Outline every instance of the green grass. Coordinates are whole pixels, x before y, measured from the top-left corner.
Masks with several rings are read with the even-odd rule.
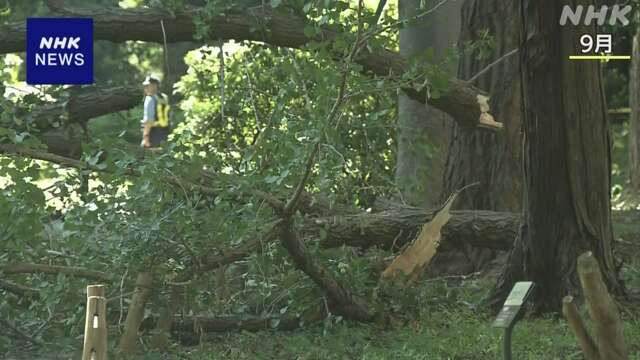
[[[146,353],[135,358],[142,360],[167,359],[295,359],[303,360],[324,359],[359,359],[363,360],[384,359],[455,359],[492,360],[501,358],[501,331],[491,327],[492,315],[474,306],[494,284],[495,277],[443,280],[431,280],[423,283],[409,298],[420,300],[419,313],[412,316],[406,314],[390,328],[340,321],[333,321],[291,332],[266,331],[256,332],[238,332],[204,335],[199,345],[189,346],[173,343],[168,353]],[[631,360],[640,360],[640,283],[640,229],[638,222],[640,215],[638,211],[615,211],[614,216],[616,239],[616,257],[625,263],[620,273],[635,302],[625,304],[623,315],[625,327],[625,338]],[[582,359],[576,339],[561,316],[541,318],[526,318],[517,324],[513,337],[513,352],[515,360]],[[60,333],[61,340],[36,352],[7,359],[77,359],[82,340],[66,338]],[[110,335],[111,345],[115,346],[117,335],[114,328]],[[589,319],[583,308],[583,319]]]
[[[326,359],[359,359],[363,360],[384,359],[455,359],[492,360],[501,358],[501,331],[491,327],[492,315],[473,306],[483,297],[495,282],[494,275],[482,278],[454,279],[437,279],[426,281],[417,289],[406,290],[413,293],[406,298],[420,300],[415,305],[420,309],[416,315],[405,314],[388,329],[373,325],[333,321],[290,332],[267,331],[255,332],[238,332],[203,335],[200,345],[188,346],[174,342],[167,353],[146,353],[135,358],[142,360],[167,359],[297,359],[301,360]],[[616,258],[623,261],[621,275],[634,302],[625,304],[623,314],[626,343],[632,360],[640,360],[640,291],[640,211],[614,211],[614,225]],[[526,318],[517,324],[513,337],[513,352],[515,360],[582,359],[576,339],[561,316],[541,318]],[[82,338],[68,338],[60,332],[59,340],[33,352],[22,355],[11,355],[6,359],[78,359]],[[113,328],[110,335],[111,346],[115,347],[118,334]],[[583,319],[589,319],[583,308]],[[116,353],[113,347],[109,354]]]
[[[169,354],[147,354],[139,359],[298,359],[302,360],[325,359],[359,359],[363,360],[386,359],[455,359],[492,360],[501,358],[501,331],[491,327],[492,315],[482,310],[474,310],[473,304],[477,303],[493,285],[495,279],[490,277],[478,279],[429,281],[420,290],[425,303],[415,320],[407,319],[389,329],[383,329],[376,326],[341,322],[322,325],[292,332],[267,331],[206,335],[200,345],[188,348],[176,344]],[[562,317],[541,318],[527,318],[518,323],[513,334],[513,354],[515,359],[524,360],[582,359],[578,343]],[[640,285],[640,230],[638,223],[640,215],[637,211],[614,212],[616,240],[616,256],[624,262],[621,274],[631,294],[637,298]],[[625,338],[631,360],[640,360],[640,303],[626,305],[623,315],[625,327]],[[581,309],[584,319],[588,319],[585,309]]]
[[[139,359],[163,359],[167,358],[212,359],[367,359],[496,359],[501,358],[501,331],[490,326],[492,318],[486,314],[477,314],[462,305],[443,308],[421,314],[420,319],[392,329],[383,330],[371,325],[339,324],[326,329],[321,326],[301,331],[288,333],[267,331],[256,333],[237,333],[207,337],[207,343],[189,350],[176,348],[172,355],[149,354]],[[556,318],[525,319],[516,326],[513,338],[513,353],[515,359],[582,359],[577,343],[564,321]],[[640,359],[640,322],[637,317],[625,319],[625,336],[631,353],[630,359]]]
[[[422,314],[420,319],[392,329],[384,330],[372,325],[354,324],[339,324],[326,328],[319,326],[294,332],[265,331],[254,333],[233,333],[205,336],[203,344],[192,347],[174,345],[170,352],[165,354],[151,353],[137,357],[136,359],[297,359],[303,360],[346,359],[372,360],[377,359],[446,359],[493,360],[501,358],[501,331],[490,326],[492,318],[487,315],[472,312],[465,306],[453,306]],[[582,359],[576,340],[562,318],[525,319],[516,326],[513,338],[513,350],[514,358],[523,360]],[[625,321],[625,334],[631,360],[640,360],[640,322],[637,316],[630,318],[627,314]],[[40,354],[32,359],[73,358]]]

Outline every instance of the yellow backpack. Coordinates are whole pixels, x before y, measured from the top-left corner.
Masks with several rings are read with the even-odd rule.
[[[155,127],[162,127],[166,128],[170,126],[170,122],[169,115],[170,109],[169,100],[167,95],[163,93],[159,93],[153,97],[156,101],[156,117],[155,121],[153,125]]]

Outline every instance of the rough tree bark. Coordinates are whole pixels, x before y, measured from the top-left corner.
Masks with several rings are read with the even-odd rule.
[[[461,193],[457,203],[457,208],[502,211],[520,211],[522,185],[521,172],[521,120],[519,67],[517,53],[506,57],[477,78],[475,82],[478,87],[492,94],[491,105],[497,116],[504,125],[505,131],[495,135],[488,132],[471,130],[451,123],[452,135],[444,174],[442,200],[458,189],[470,183],[480,182],[479,186],[473,187]],[[518,47],[519,1],[507,0],[472,0],[465,3],[462,10],[462,23],[459,44],[462,55],[459,63],[458,79],[470,79],[491,64]],[[486,30],[494,40],[495,44],[490,56],[479,59],[479,49],[475,50],[463,47],[470,41],[478,42]]]
[[[560,311],[562,297],[568,293],[579,293],[580,287],[576,269],[576,259],[580,253],[591,251],[598,259],[604,280],[612,294],[623,294],[623,286],[618,280],[612,252],[612,231],[610,199],[611,140],[602,87],[600,61],[569,61],[568,56],[574,53],[581,34],[595,34],[596,26],[559,26],[562,6],[576,3],[568,0],[549,3],[530,0],[522,0],[522,16],[520,57],[523,104],[524,156],[524,224],[492,298],[495,304],[506,296],[514,281],[525,279],[533,281],[538,285],[533,300],[537,311]],[[594,5],[594,0],[579,2],[583,5]]]
[[[446,113],[410,98],[405,93],[399,93],[398,97],[397,162],[395,179],[404,201],[410,205],[428,208],[437,204],[442,190],[442,178],[449,139],[451,119]],[[449,1],[441,6],[428,1],[429,6],[422,7],[423,0],[398,0],[399,19],[411,19],[431,9],[435,6],[439,6],[435,13],[409,22],[408,26],[399,30],[400,54],[406,58],[423,53],[426,49],[431,48],[434,52],[433,62],[438,63],[445,60],[446,50],[452,50],[457,39],[460,28],[460,8],[463,1]],[[448,65],[449,75],[455,75],[456,62],[452,61]]]
[[[35,127],[40,131],[38,138],[46,145],[51,153],[70,158],[79,158],[82,152],[81,145],[87,138],[84,130],[86,122],[90,119],[115,112],[130,109],[142,102],[142,94],[140,88],[127,86],[105,88],[95,87],[84,89],[76,94],[71,95],[67,101],[42,105],[24,116],[22,122]]]
[[[305,223],[302,231],[306,238],[314,238],[320,233],[326,234],[320,241],[321,246],[327,248],[338,247],[343,245],[364,248],[376,246],[384,248],[397,250],[413,240],[424,224],[432,219],[438,209],[430,210],[411,208],[400,208],[376,213],[366,213],[343,216],[314,219]],[[459,249],[465,245],[469,245],[498,250],[509,250],[512,246],[520,225],[521,215],[516,213],[484,211],[451,211],[452,217],[442,230],[443,237],[439,251]]]

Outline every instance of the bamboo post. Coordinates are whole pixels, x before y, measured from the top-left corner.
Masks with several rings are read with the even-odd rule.
[[[627,360],[628,356],[624,341],[623,332],[623,327],[619,312],[615,303],[608,291],[604,282],[599,268],[599,264],[591,252],[587,252],[579,256],[577,264],[578,272],[589,314],[594,323],[595,337],[599,353],[602,359],[611,360]]]
[[[123,333],[120,340],[119,347],[120,352],[125,355],[134,353],[138,339],[138,330],[144,316],[144,308],[149,296],[150,296],[153,277],[151,272],[140,272],[137,277],[135,288],[128,311],[124,327]]]
[[[83,355],[82,360],[106,360],[107,350],[107,335],[108,331],[106,317],[106,301],[104,287],[103,285],[89,285],[87,288],[87,303],[85,325]]]
[[[565,296],[563,299],[562,312],[566,319],[570,327],[576,336],[577,338],[586,360],[599,360],[599,355],[598,350],[593,340],[589,334],[582,318],[575,303],[573,296]]]
[[[577,268],[587,307],[590,317],[594,324],[594,337],[590,336],[579,313],[572,296],[568,296],[563,299],[563,313],[568,322],[570,327],[576,336],[584,355],[587,360],[627,360],[628,356],[623,337],[623,326],[618,309],[612,297],[608,292],[600,271],[599,264],[591,252],[586,252],[578,257]]]

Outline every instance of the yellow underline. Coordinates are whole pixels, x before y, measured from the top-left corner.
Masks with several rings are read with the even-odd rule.
[[[632,56],[628,55],[570,55],[569,58],[571,60],[630,60]]]

